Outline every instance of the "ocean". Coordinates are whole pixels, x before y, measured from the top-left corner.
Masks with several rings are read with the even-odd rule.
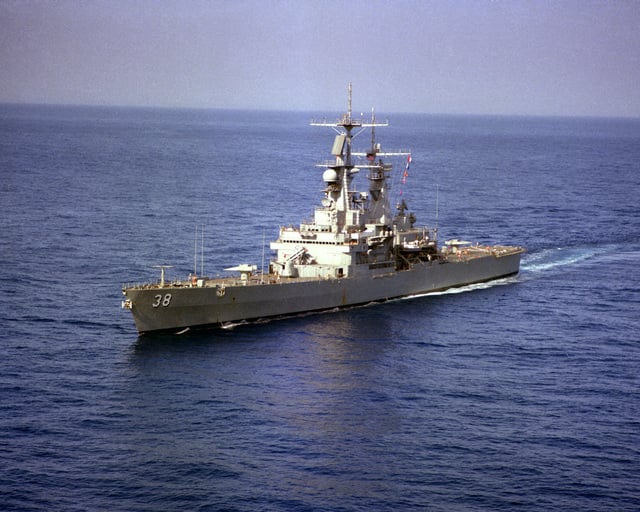
[[[412,164],[405,184],[396,178],[393,190],[417,215],[419,225],[438,225],[440,238],[526,246],[519,276],[447,292],[363,307],[178,336],[138,337],[130,313],[120,308],[122,284],[158,279],[157,264],[172,265],[167,277],[185,277],[196,265],[212,276],[237,263],[261,264],[263,249],[282,227],[310,218],[321,197],[323,169],[314,164],[329,157],[334,133],[308,124],[319,113],[0,105],[0,509],[4,511],[412,511],[640,511],[640,119],[389,115],[390,126],[376,131],[384,150],[411,149]],[[356,146],[367,147],[368,131],[356,138]]]

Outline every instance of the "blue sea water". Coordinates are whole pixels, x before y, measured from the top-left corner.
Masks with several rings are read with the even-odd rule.
[[[322,169],[313,164],[328,157],[333,133],[307,125],[314,113],[131,109],[1,105],[0,118],[0,510],[218,511],[493,510],[544,511],[640,511],[640,120],[396,115],[378,134],[386,150],[411,148],[413,160],[406,185],[396,180],[395,187],[424,225],[439,221],[440,237],[527,246],[519,277],[448,292],[342,311],[190,335],[138,338],[129,312],[120,310],[120,284],[157,278],[156,264],[171,264],[170,277],[183,277],[194,269],[194,233],[204,231],[204,273],[215,274],[236,263],[261,263],[263,243],[277,236],[277,227],[309,218],[320,198]]]

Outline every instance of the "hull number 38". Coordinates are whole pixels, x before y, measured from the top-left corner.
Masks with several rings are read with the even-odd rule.
[[[154,302],[152,303],[152,307],[157,308],[161,306],[165,307],[169,306],[172,298],[172,295],[168,293],[163,296],[164,295],[159,294],[154,296]]]

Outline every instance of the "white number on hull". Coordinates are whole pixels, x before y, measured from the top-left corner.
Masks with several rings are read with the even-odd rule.
[[[173,295],[169,294],[164,295],[164,298],[160,293],[153,298],[155,299],[152,305],[152,307],[156,308],[160,306],[161,304],[164,308],[165,307],[169,306],[172,296]]]

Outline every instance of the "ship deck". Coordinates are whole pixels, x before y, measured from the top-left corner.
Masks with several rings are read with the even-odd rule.
[[[193,288],[207,288],[222,287],[268,285],[320,281],[325,281],[333,279],[342,279],[349,278],[319,277],[285,277],[277,275],[256,273],[248,276],[244,279],[237,275],[226,277],[219,276],[213,277],[193,277],[186,279],[140,283],[128,283],[123,285],[123,289],[135,289],[139,290],[148,289]],[[522,247],[512,246],[487,246],[475,245],[457,249],[445,248],[438,254],[438,258],[441,262],[450,264],[463,263],[476,259],[492,256],[498,258],[526,252]],[[397,272],[394,269],[384,274]]]

